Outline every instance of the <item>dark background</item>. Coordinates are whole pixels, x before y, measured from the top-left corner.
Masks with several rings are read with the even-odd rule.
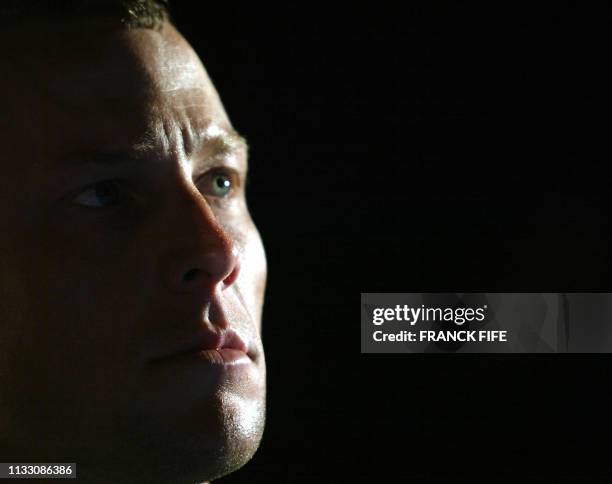
[[[458,2],[443,6],[424,2],[400,8],[380,3],[358,7],[352,4],[204,4],[175,2],[174,19],[203,59],[236,128],[246,135],[252,147],[249,193],[251,209],[267,248],[270,274],[264,318],[264,337],[268,368],[268,421],[262,447],[246,468],[219,482],[336,482],[340,479],[375,482],[458,480],[484,475],[492,482],[538,482],[547,477],[560,482],[604,482],[610,475],[607,453],[612,416],[608,387],[610,360],[606,355],[478,355],[359,355],[358,304],[359,292],[488,291],[610,291],[609,217],[610,197],[607,92],[609,88],[606,14],[585,8],[538,10],[531,7],[474,7]]]

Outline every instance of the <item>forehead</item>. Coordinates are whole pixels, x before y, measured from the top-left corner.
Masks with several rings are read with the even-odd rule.
[[[206,132],[212,125],[232,129],[217,93],[197,55],[171,24],[165,24],[161,30],[141,29],[126,30],[110,20],[101,19],[85,23],[69,22],[60,26],[32,25],[25,31],[4,32],[3,54],[8,69],[0,82],[0,96],[9,114],[11,128],[35,137],[44,144],[77,148],[92,147],[74,145],[101,144],[110,150],[153,138],[161,131],[169,139],[176,131],[184,134]]]

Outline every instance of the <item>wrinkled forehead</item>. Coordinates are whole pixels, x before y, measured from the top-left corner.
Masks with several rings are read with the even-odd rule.
[[[55,26],[30,24],[27,29],[2,32],[3,45],[0,49],[8,67],[0,83],[2,103],[19,118],[29,113],[37,112],[67,126],[78,124],[89,125],[90,129],[108,124],[123,124],[125,134],[132,139],[156,128],[155,124],[163,123],[170,119],[179,124],[191,124],[190,129],[203,130],[209,123],[228,125],[227,117],[217,94],[198,56],[172,25],[166,23],[160,31],[142,28],[129,30],[110,20],[102,19],[81,23],[70,21]]]

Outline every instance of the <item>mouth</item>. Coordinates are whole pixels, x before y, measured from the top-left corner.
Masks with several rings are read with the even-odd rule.
[[[152,359],[151,363],[155,365],[168,363],[181,362],[196,362],[201,361],[213,365],[230,366],[254,362],[256,358],[256,353],[237,332],[232,329],[218,331],[206,330],[203,329],[192,337],[191,341],[166,354]]]

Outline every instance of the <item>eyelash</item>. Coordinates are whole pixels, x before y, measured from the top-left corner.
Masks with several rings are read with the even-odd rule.
[[[130,191],[125,189],[125,184],[123,180],[117,179],[111,179],[107,180],[101,180],[87,187],[72,198],[72,204],[85,208],[94,210],[109,209],[115,207],[124,201],[126,194]],[[110,188],[114,190],[113,193],[117,195],[117,201],[108,205],[94,206],[94,203],[89,204],[84,201],[101,195],[96,191],[102,188]],[[80,204],[78,199],[82,199]]]

